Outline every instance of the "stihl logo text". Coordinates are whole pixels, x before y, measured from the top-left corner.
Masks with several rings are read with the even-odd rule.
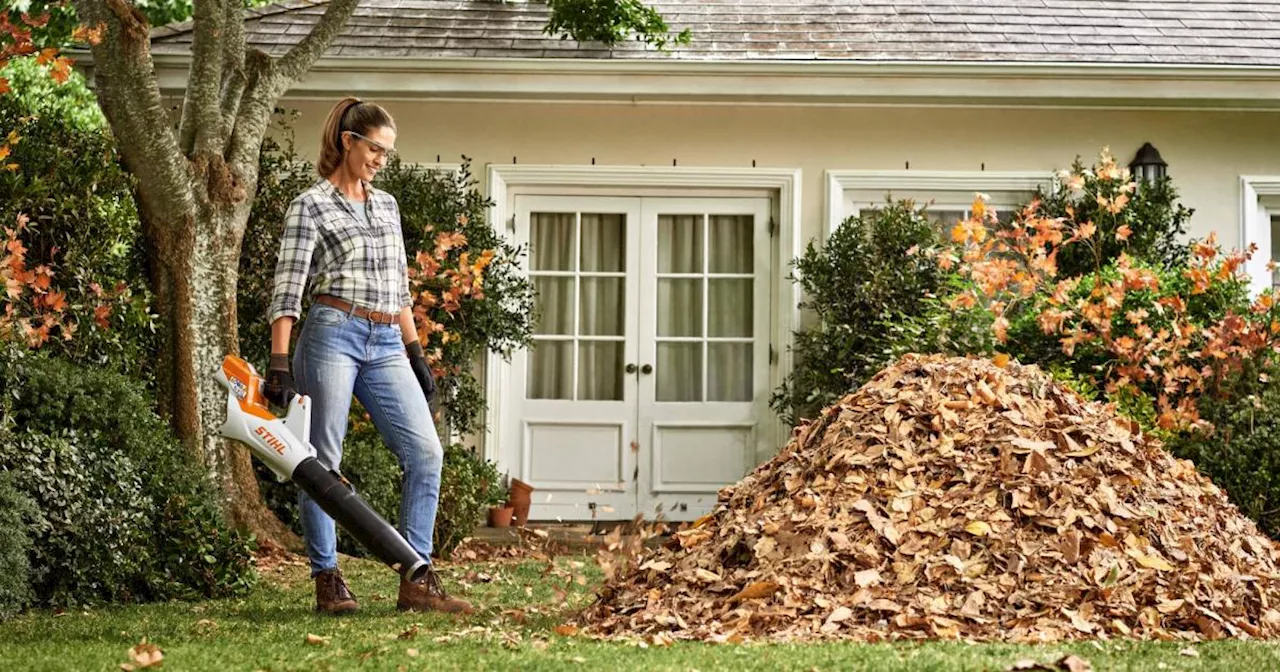
[[[283,456],[288,447],[262,426],[258,426],[255,430],[255,433],[264,439],[268,446],[280,455]]]

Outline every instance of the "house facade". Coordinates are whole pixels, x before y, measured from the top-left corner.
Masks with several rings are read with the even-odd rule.
[[[1264,265],[1280,249],[1280,0],[1241,2],[1111,2],[1079,0],[701,2],[684,0],[654,2],[674,29],[691,28],[694,42],[663,54],[633,42],[608,50],[542,35],[548,12],[541,4],[497,1],[366,0],[328,53],[279,103],[298,112],[298,148],[312,159],[327,109],[341,96],[353,95],[385,105],[399,122],[398,149],[407,162],[449,165],[469,156],[481,187],[495,202],[490,220],[506,237],[533,249],[526,268],[539,290],[541,317],[535,348],[486,362],[489,426],[475,441],[501,471],[535,485],[532,519],[693,518],[710,510],[718,491],[776,452],[789,433],[769,410],[769,396],[790,368],[789,336],[802,322],[788,263],[850,215],[892,197],[913,197],[944,217],[962,215],[975,192],[987,193],[998,210],[1016,205],[1079,156],[1088,165],[1105,146],[1125,165],[1145,142],[1157,148],[1186,205],[1194,209],[1190,235],[1216,234],[1225,247],[1260,246],[1250,271],[1259,290],[1273,282]],[[247,13],[247,43],[277,57],[298,42],[324,10],[324,2],[293,0]],[[191,26],[182,23],[153,30],[154,59],[163,90],[179,96],[187,74]]]

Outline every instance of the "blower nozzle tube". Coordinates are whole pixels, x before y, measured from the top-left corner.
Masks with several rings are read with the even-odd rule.
[[[352,535],[368,550],[408,581],[416,580],[427,571],[428,565],[399,532],[383,519],[334,472],[328,469],[314,457],[307,457],[295,468],[291,480],[314,500],[335,522]]]

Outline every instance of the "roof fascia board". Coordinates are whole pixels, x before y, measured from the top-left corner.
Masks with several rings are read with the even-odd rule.
[[[561,102],[823,104],[1000,104],[1042,106],[1280,109],[1280,67],[1117,64],[1061,64],[918,62],[627,61],[595,59],[389,59],[329,57],[321,60],[285,95],[292,98],[329,97],[350,93],[408,100],[543,100]],[[168,95],[183,91],[189,71],[189,55],[153,55],[159,86]],[[92,57],[81,59],[78,65],[89,71]]]

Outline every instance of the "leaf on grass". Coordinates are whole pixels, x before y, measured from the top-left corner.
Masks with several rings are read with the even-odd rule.
[[[127,672],[135,670],[162,666],[164,655],[159,647],[143,638],[141,642],[128,650],[127,654],[131,662],[120,664],[121,669]]]
[[[572,637],[578,634],[579,630],[577,626],[570,624],[562,624],[555,627],[554,631],[558,634],[565,637]]]
[[[306,645],[319,646],[327,646],[329,642],[329,637],[323,637],[309,633],[304,637],[304,642]]]

